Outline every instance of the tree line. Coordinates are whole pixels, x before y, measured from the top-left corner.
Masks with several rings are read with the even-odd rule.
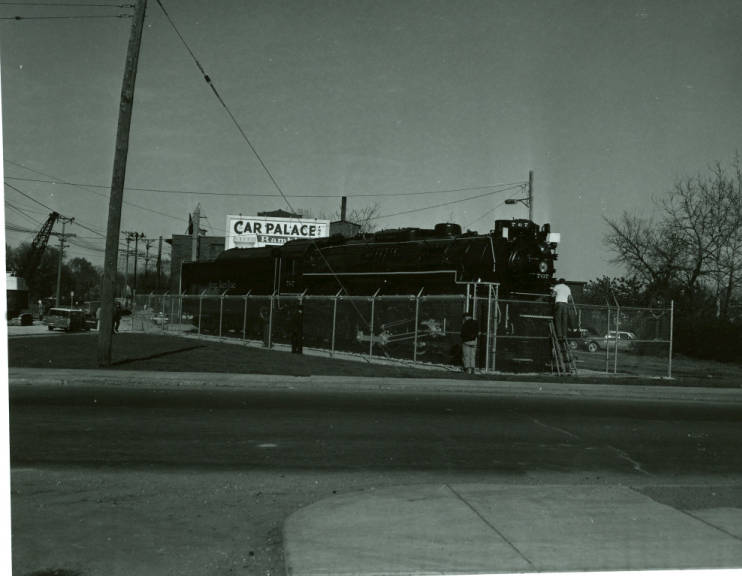
[[[32,303],[42,299],[56,296],[59,267],[59,248],[47,246],[35,271],[26,271],[25,267],[32,244],[25,242],[14,248],[6,244],[6,271],[19,273],[26,281]],[[100,300],[100,285],[103,271],[102,267],[96,266],[83,257],[76,257],[62,262],[59,286],[61,303],[68,304],[72,293],[76,302]],[[143,268],[137,273],[137,293],[147,293],[166,290],[169,282],[169,262],[162,262],[158,291],[157,271],[151,267],[145,275]],[[117,272],[117,295],[122,291],[126,276],[121,272]],[[128,275],[129,286],[133,288],[133,276],[131,270]]]
[[[626,210],[617,219],[603,218],[609,229],[603,240],[615,257],[614,262],[623,264],[629,276],[620,278],[601,278],[588,283],[585,290],[586,297],[598,303],[612,302],[615,296],[622,305],[664,305],[674,300],[676,308],[675,338],[680,350],[697,355],[737,361],[742,343],[742,308],[740,304],[740,282],[742,278],[742,165],[738,154],[728,168],[718,163],[703,173],[677,181],[667,193],[653,199],[655,217]]]

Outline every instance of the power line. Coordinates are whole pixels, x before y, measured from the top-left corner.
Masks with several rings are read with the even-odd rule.
[[[27,198],[47,209],[48,211],[52,212],[56,211],[39,201],[22,191],[16,187],[6,182],[5,181],[4,185],[17,192]]]
[[[5,159],[7,162],[29,171],[52,179],[48,181],[29,179],[26,181],[46,182],[58,185],[66,185],[83,189],[87,187],[102,188],[106,188],[110,190],[110,186],[98,186],[82,185],[55,178],[54,176],[45,173],[17,162]],[[175,220],[180,222],[182,219],[176,217],[171,214],[162,212],[124,200],[124,205],[131,206],[149,212]],[[85,191],[107,199],[109,195],[90,190]],[[16,178],[6,177],[5,180],[17,180],[22,181],[22,178]]]
[[[478,222],[489,215],[502,206],[505,205],[505,201],[503,201],[493,207],[482,214],[474,220],[462,227],[464,229],[468,229],[474,224]]]
[[[134,8],[135,5],[131,4],[108,4],[86,3],[60,3],[38,2],[0,2],[0,6],[21,6],[26,7],[31,6],[38,7],[42,6],[47,7],[93,7],[116,8]]]
[[[522,186],[524,182],[513,182],[496,184],[412,192],[359,193],[349,194],[345,193],[333,194],[287,194],[286,196],[292,198],[340,198],[344,196],[350,196],[354,198],[367,197],[387,197],[418,196],[453,193],[480,190],[488,190],[495,188]],[[244,197],[245,193],[225,192],[215,192],[193,191],[173,189],[133,187],[125,187],[126,191],[137,191],[166,194],[172,194],[206,196],[239,197]],[[65,181],[15,177],[5,176],[6,180],[22,181],[89,188],[107,189],[111,186],[69,182]],[[280,198],[281,194],[251,193],[249,197],[273,197]],[[8,161],[21,167],[25,167],[14,162]]]
[[[132,15],[126,14],[121,14],[117,15],[89,15],[67,16],[23,16],[1,17],[0,20],[11,21],[46,20],[71,20],[94,19],[130,18],[132,18]]]
[[[370,218],[369,220],[376,220],[412,213],[433,209],[465,202],[497,194],[519,188],[520,186],[513,186],[509,188],[489,192],[465,198],[437,204],[425,207],[420,207],[413,209],[378,216]]]
[[[24,196],[29,199],[45,208],[51,212],[56,211],[22,191],[16,187],[6,182],[5,181],[4,185]],[[100,232],[80,223],[78,220],[75,220],[75,224],[101,237],[105,237],[105,235]]]
[[[26,218],[39,225],[42,222],[34,218],[25,212],[25,211],[9,202],[6,199],[5,203],[8,207],[14,210],[19,213]],[[6,221],[6,228],[8,226]]]
[[[196,65],[214,94],[238,130],[278,192],[280,193],[291,212],[295,211],[283,190],[277,181],[248,136],[241,126],[232,112],[217,90],[211,79],[204,69],[192,50],[176,26],[160,0],[156,0],[166,18],[190,55]]]

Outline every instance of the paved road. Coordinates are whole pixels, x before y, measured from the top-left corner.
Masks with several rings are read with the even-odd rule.
[[[206,390],[132,390],[99,386],[83,388],[52,388],[24,387],[11,389],[11,457],[14,465],[48,464],[110,466],[128,465],[254,468],[498,470],[519,473],[537,469],[635,471],[645,474],[673,473],[736,474],[742,472],[740,437],[741,407],[714,404],[701,406],[647,404],[593,399],[574,400],[555,397],[540,399],[506,398],[476,395],[398,393],[389,395],[360,390],[352,394],[314,391],[216,389]],[[272,450],[255,448],[271,444]]]
[[[736,392],[681,390],[671,402],[667,389],[619,391],[607,386],[590,395],[583,388],[511,383],[501,387],[460,389],[461,382],[436,382],[434,391],[415,381],[393,382],[244,377],[220,379],[221,387],[210,386],[205,375],[114,376],[102,383],[98,376],[55,374],[42,383],[27,372],[15,374],[10,390],[14,539],[14,565],[20,575],[43,569],[77,569],[82,574],[273,574],[283,572],[283,522],[323,502],[385,492],[401,485],[450,486],[465,495],[467,485],[554,486],[608,487],[631,486],[649,500],[679,510],[742,509],[740,430],[742,407]],[[410,501],[391,495],[384,502]],[[290,564],[293,574],[305,573],[295,564]],[[295,561],[302,547],[293,545]],[[317,521],[306,517],[304,527]],[[437,494],[435,487],[422,492]]]

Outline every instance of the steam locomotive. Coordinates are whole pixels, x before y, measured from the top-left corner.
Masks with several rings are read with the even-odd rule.
[[[334,294],[340,292],[351,295],[392,294],[449,294],[463,293],[467,284],[475,282],[499,283],[501,296],[519,292],[543,294],[547,292],[555,271],[556,250],[560,235],[551,233],[549,223],[540,226],[527,219],[495,220],[495,228],[487,234],[463,232],[458,224],[442,223],[431,229],[417,228],[390,229],[350,238],[337,235],[317,240],[295,240],[278,247],[236,248],[225,251],[213,261],[182,264],[181,285],[184,292],[197,293],[207,288],[238,293],[266,294],[285,293]]]

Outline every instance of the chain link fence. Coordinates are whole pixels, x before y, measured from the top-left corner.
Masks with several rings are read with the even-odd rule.
[[[552,317],[552,303],[547,301],[499,299],[495,286],[466,295],[334,296],[287,294],[268,296],[247,294],[155,295],[136,295],[132,315],[132,330],[147,332],[179,333],[236,340],[266,347],[306,348],[333,356],[345,354],[448,367],[460,366],[461,360],[460,330],[467,303],[480,325],[477,363],[482,372],[544,373],[552,370],[552,345],[549,328]],[[673,308],[645,308],[612,306],[576,305],[571,309],[569,345],[579,373],[599,373],[670,377],[672,373],[672,342]]]

